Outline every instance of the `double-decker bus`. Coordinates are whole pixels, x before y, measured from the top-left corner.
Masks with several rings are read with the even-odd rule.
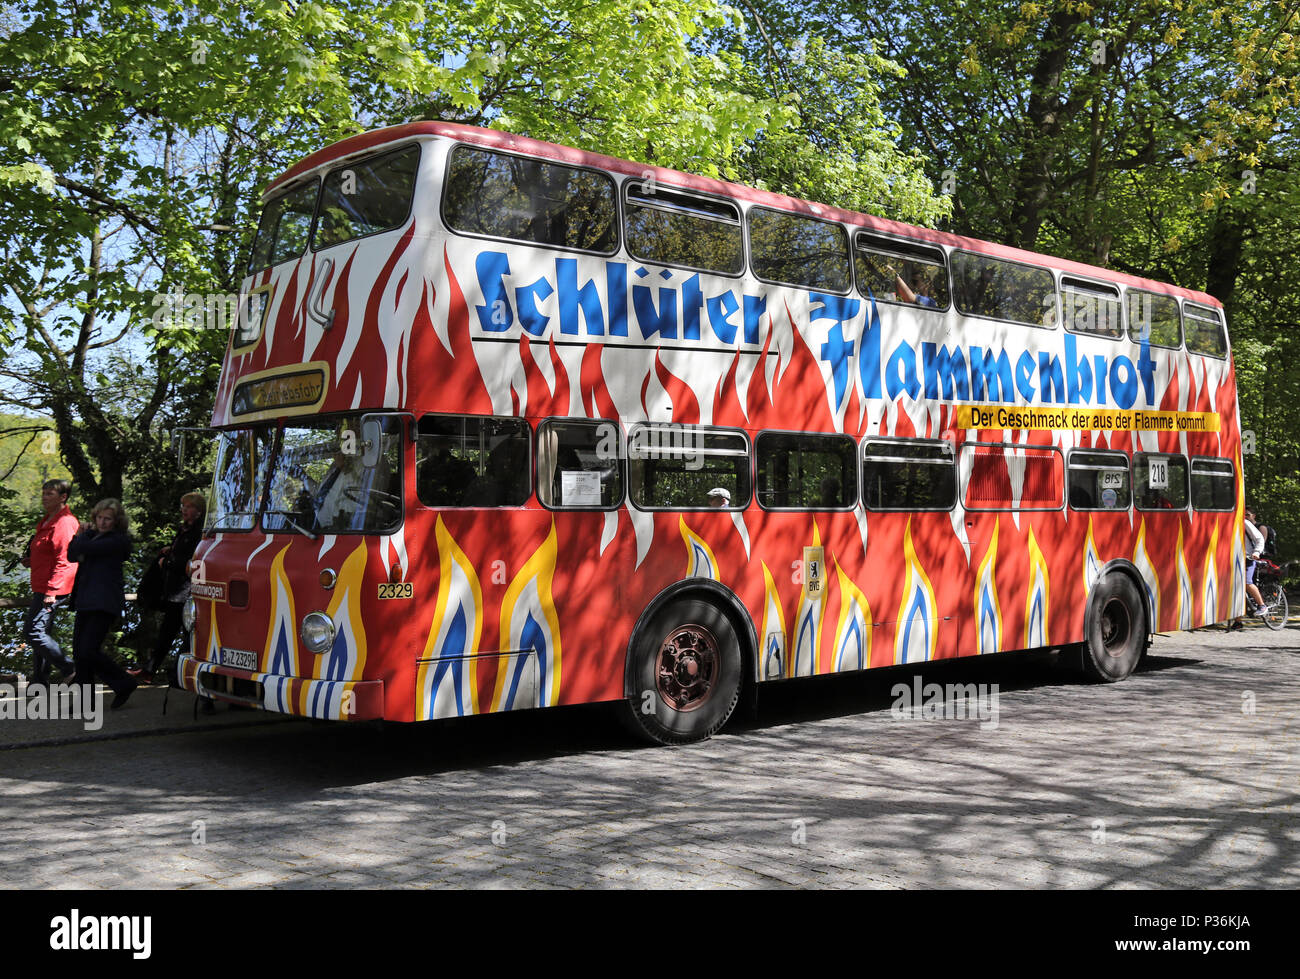
[[[412,721],[567,704],[617,701],[636,730],[661,743],[694,741],[720,729],[743,694],[769,681],[1013,650],[1063,649],[1095,680],[1121,680],[1134,669],[1154,633],[1222,621],[1244,609],[1241,456],[1235,379],[1221,304],[1208,295],[1089,266],[489,130],[422,121],[354,136],[307,157],[269,185],[212,417],[220,441],[206,536],[193,561],[192,648],[178,666],[184,688],[208,697],[319,719]]]

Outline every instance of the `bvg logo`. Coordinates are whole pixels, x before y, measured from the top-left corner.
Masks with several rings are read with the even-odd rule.
[[[825,583],[824,560],[824,547],[803,547],[803,564],[804,572],[803,579],[805,596],[811,600],[817,599],[824,593]]]

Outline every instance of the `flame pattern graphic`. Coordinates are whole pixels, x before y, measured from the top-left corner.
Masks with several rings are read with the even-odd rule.
[[[977,568],[974,595],[974,615],[977,628],[977,644],[979,654],[998,652],[1001,648],[1003,631],[1002,615],[996,587],[995,569],[1000,520],[995,525],[987,552]]]
[[[285,570],[285,556],[290,547],[288,543],[274,556],[269,573],[272,602],[267,634],[262,655],[270,660],[264,664],[268,674],[290,677],[297,675],[297,644],[294,624],[298,621],[294,605],[294,591]],[[277,688],[273,709],[294,713],[306,710],[306,703],[292,703],[286,687]]]
[[[872,625],[871,612],[866,597],[845,573],[837,561],[836,568],[840,599],[840,609],[833,646],[834,652],[832,668],[836,672],[865,669],[869,667]]]
[[[1134,546],[1133,561],[1143,580],[1153,618],[1151,625],[1153,631],[1159,631],[1161,620],[1161,592],[1158,574],[1146,548],[1145,527],[1145,517],[1143,517],[1140,525],[1137,539]]]
[[[1093,530],[1093,521],[1090,514],[1088,522],[1088,527],[1084,550],[1083,567],[1083,575],[1084,597],[1087,597],[1102,571],[1102,563],[1097,550]]]
[[[765,589],[764,609],[762,619],[761,640],[763,644],[761,675],[764,679],[783,675],[782,648],[786,632],[783,609],[772,575],[765,562],[761,562]]]
[[[715,555],[707,543],[687,526],[684,518],[679,518],[680,532],[687,549],[687,562],[684,578],[703,577],[715,580],[720,580],[718,565]]]
[[[818,673],[818,653],[823,630],[823,622],[825,610],[825,587],[816,598],[809,598],[805,589],[800,591],[802,596],[794,625],[794,634],[791,638],[789,664],[792,676],[810,676]],[[812,547],[822,546],[819,531],[814,519]]]
[[[1216,558],[1218,546],[1218,525],[1215,524],[1211,534],[1211,541],[1205,556],[1202,592],[1202,626],[1218,622],[1218,600],[1219,592],[1217,576]]]
[[[1029,563],[1029,585],[1026,598],[1024,626],[1024,648],[1031,649],[1049,645],[1050,577],[1046,560],[1031,527],[1028,531],[1027,544]]]
[[[1176,562],[1177,566],[1179,602],[1178,609],[1180,631],[1194,628],[1193,588],[1184,550],[1184,532],[1180,523],[1177,544]]]
[[[1236,517],[1233,522],[1234,530],[1232,553],[1233,583],[1232,596],[1228,613],[1230,617],[1243,615],[1245,611],[1245,579],[1244,530],[1244,489],[1241,485],[1241,480],[1238,480],[1238,505]]]
[[[559,703],[562,660],[560,628],[552,590],[557,558],[557,539],[553,519],[548,535],[512,580],[502,602],[500,634],[508,644],[509,655],[503,656],[498,668],[492,703],[492,710],[506,710],[537,706],[551,706]],[[534,683],[530,695],[529,680]]]
[[[900,606],[895,631],[894,664],[923,662],[933,658],[937,643],[937,601],[934,590],[916,554],[911,535],[911,518],[909,515],[904,534],[904,555],[905,573]]]
[[[361,594],[367,558],[366,544],[362,540],[342,564],[327,612],[337,629],[334,645],[328,657],[319,658],[313,675],[319,678],[333,680],[358,680],[362,678],[366,657],[366,637],[360,609]]]
[[[428,639],[417,670],[416,695],[416,715],[420,720],[479,713],[476,663],[482,631],[483,607],[482,590],[476,573],[470,561],[447,530],[440,516],[434,529],[440,564],[438,596]]]

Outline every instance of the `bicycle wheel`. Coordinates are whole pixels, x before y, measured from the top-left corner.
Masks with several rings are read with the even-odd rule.
[[[1264,617],[1265,624],[1271,629],[1276,631],[1285,627],[1288,621],[1289,611],[1288,600],[1283,585],[1279,581],[1269,586],[1267,591],[1263,592],[1265,600],[1271,607]]]

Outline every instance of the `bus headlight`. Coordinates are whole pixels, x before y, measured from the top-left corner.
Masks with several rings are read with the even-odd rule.
[[[182,611],[182,618],[184,626],[187,631],[192,632],[196,620],[197,612],[197,605],[194,598],[190,595],[185,602]]]
[[[300,637],[306,649],[314,654],[319,655],[331,649],[335,638],[335,627],[331,618],[323,612],[310,612],[303,618],[300,630]]]

